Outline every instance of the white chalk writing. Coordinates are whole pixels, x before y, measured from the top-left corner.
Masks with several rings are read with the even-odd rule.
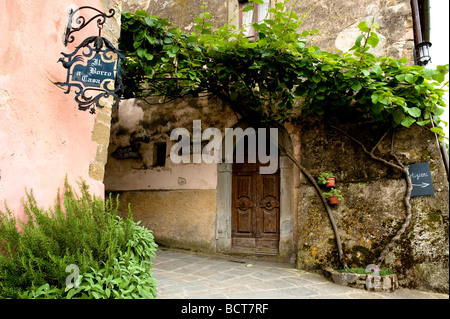
[[[411,173],[410,176],[411,179],[414,179],[419,180],[421,178],[422,178],[428,177],[428,174],[426,173]]]

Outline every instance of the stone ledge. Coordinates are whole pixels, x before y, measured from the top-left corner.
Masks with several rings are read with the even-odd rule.
[[[362,289],[370,291],[386,291],[393,292],[399,287],[397,278],[396,274],[389,275],[383,276],[376,276],[368,274],[341,273],[333,269],[329,268],[325,268],[323,271],[326,278],[331,281],[337,284],[354,288]]]

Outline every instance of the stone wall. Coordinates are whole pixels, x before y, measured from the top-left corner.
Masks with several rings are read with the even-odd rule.
[[[97,110],[96,120],[92,132],[92,140],[97,143],[97,148],[95,158],[89,163],[89,176],[95,180],[103,182],[105,173],[105,166],[107,161],[109,141],[110,137],[111,125],[112,103],[108,103],[102,108]],[[105,9],[105,12],[110,9],[115,9],[115,15],[111,18],[106,20],[106,22],[104,26],[102,35],[111,42],[114,46],[118,47],[118,40],[120,36],[120,24],[122,8],[122,0],[102,0]]]
[[[164,246],[183,249],[187,249],[192,251],[215,252],[215,227],[216,205],[216,190],[169,190],[163,191],[153,190],[141,191],[114,192],[115,195],[119,194],[120,202],[120,210],[122,214],[127,214],[129,204],[135,220],[141,221],[141,223],[152,231],[158,244]]]
[[[355,117],[349,117],[356,122],[334,118],[305,120],[300,126],[302,134],[302,163],[316,178],[323,172],[333,172],[336,176],[337,188],[341,189],[344,199],[338,206],[331,208],[337,222],[346,260],[350,266],[365,267],[370,264],[375,264],[379,253],[400,227],[404,220],[406,211],[403,201],[406,188],[406,183],[400,172],[373,160],[363,153],[361,147],[338,131],[330,127],[330,123],[342,129],[365,144],[370,151],[388,127],[368,122],[359,123]],[[449,190],[445,172],[435,137],[427,128],[414,126],[409,129],[399,129],[395,134],[394,151],[404,165],[426,162],[430,165],[434,186],[435,196],[416,197],[411,199],[413,219],[407,231],[386,258],[386,266],[397,269],[400,286],[448,292],[448,219],[449,205],[448,200]],[[322,269],[328,266],[337,267],[337,260],[335,240],[327,215],[315,191],[306,179],[302,177],[302,181],[299,191],[299,214],[298,267],[302,269]],[[391,134],[376,148],[376,153],[390,160]]]
[[[190,163],[173,163],[170,158],[170,151],[177,141],[170,139],[171,131],[177,128],[186,128],[192,137],[193,133],[193,120],[201,120],[202,131],[209,127],[220,128],[223,132],[226,127],[232,127],[237,120],[235,115],[219,100],[213,98],[183,99],[169,103],[163,103],[157,98],[145,100],[123,100],[118,109],[113,112],[108,160],[106,167],[105,184],[106,190],[120,194],[121,212],[125,214],[129,203],[135,218],[152,230],[158,243],[173,247],[211,252],[215,250],[217,191],[217,163],[194,163],[191,154],[189,159]],[[157,144],[165,143],[165,165],[158,165],[156,153]]]
[[[171,131],[177,128],[186,128],[192,138],[193,120],[201,120],[202,131],[210,127],[220,128],[223,132],[226,127],[232,127],[237,120],[232,111],[219,100],[214,98],[190,99],[182,99],[169,103],[162,103],[158,98],[147,100],[147,102],[135,99],[122,101],[118,109],[113,112],[108,160],[106,167],[108,172],[105,177],[106,190],[115,191],[129,190],[194,189],[215,189],[217,184],[217,168],[215,164],[195,163],[189,158],[190,163],[182,164],[174,164],[170,159],[170,151],[177,141],[170,139]],[[166,143],[166,163],[162,166],[156,165],[155,148],[158,143]]]
[[[193,21],[202,11],[203,0],[132,0],[124,0],[123,10],[134,12],[137,10],[145,10],[151,15],[169,19],[174,25],[181,28],[186,32],[194,31],[193,27],[194,23]],[[220,26],[228,22],[227,11],[228,4],[226,1],[212,0],[207,1],[209,11],[214,14],[211,23]]]
[[[341,1],[319,0],[304,0],[295,2],[298,6],[296,11],[303,12],[307,12],[307,17],[305,18],[301,28],[307,30],[320,29],[321,36],[315,36],[313,44],[324,50],[331,51],[346,51],[354,45],[355,40],[360,33],[356,25],[365,20],[369,22],[375,21],[379,24],[380,28],[377,32],[381,40],[377,48],[373,53],[378,56],[390,56],[397,59],[402,58],[407,58],[412,65],[414,62],[412,49],[414,48],[414,38],[411,9],[409,0],[350,0]]]

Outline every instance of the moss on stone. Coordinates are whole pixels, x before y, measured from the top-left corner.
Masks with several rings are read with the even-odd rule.
[[[427,224],[430,226],[435,227],[435,223],[441,224],[442,222],[442,212],[430,211],[426,213],[427,219]]]

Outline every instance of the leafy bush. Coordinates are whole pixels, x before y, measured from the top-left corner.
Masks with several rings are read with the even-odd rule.
[[[151,258],[155,256],[156,248],[152,232],[133,221],[130,209],[127,218],[121,218],[118,214],[119,200],[113,201],[111,196],[104,201],[89,194],[88,186],[82,181],[79,185],[81,196],[77,195],[66,181],[63,201],[58,194],[54,208],[47,210],[38,207],[32,192],[27,192],[27,198],[24,204],[27,220],[21,222],[7,207],[5,212],[0,211],[0,298],[154,298],[156,294],[156,283],[152,276],[152,267]],[[66,280],[69,274],[65,268],[75,264],[79,271],[79,285],[67,285]]]

